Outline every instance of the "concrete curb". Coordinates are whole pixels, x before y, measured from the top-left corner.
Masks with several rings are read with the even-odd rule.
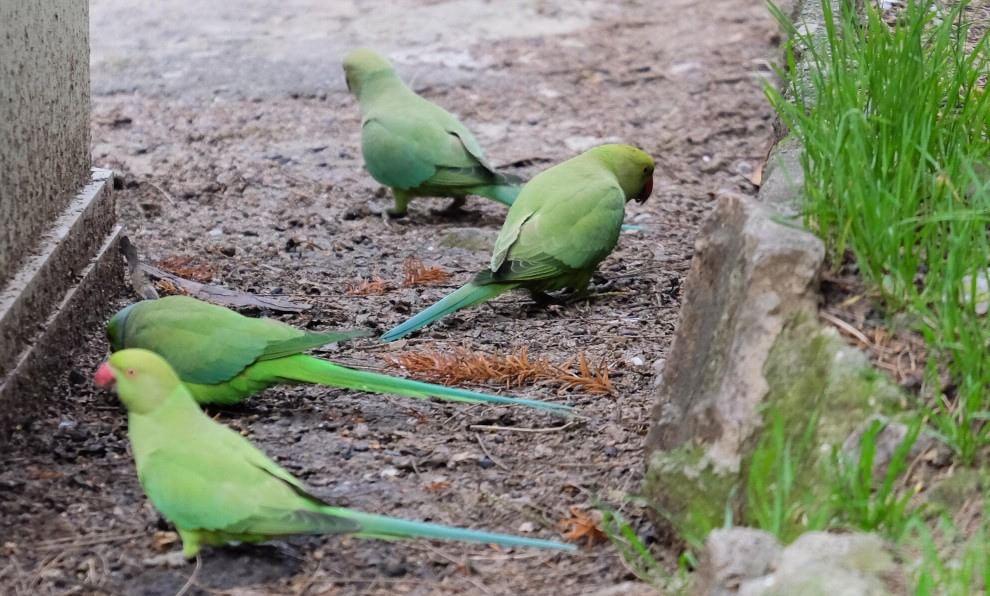
[[[25,261],[0,295],[0,392],[0,443],[5,442],[7,429],[30,416],[33,410],[61,374],[67,353],[82,342],[94,327],[102,323],[112,302],[122,289],[123,269],[116,244],[121,228],[115,224],[115,206],[112,191],[112,171],[93,168],[91,182],[74,198],[50,227],[48,234],[39,241],[37,252]]]

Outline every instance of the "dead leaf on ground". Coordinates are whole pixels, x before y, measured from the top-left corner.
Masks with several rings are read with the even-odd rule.
[[[120,242],[120,249],[127,259],[132,287],[144,299],[154,299],[158,297],[155,287],[147,282],[154,279],[158,288],[173,294],[184,294],[219,305],[232,308],[252,308],[282,312],[299,313],[311,308],[310,304],[302,304],[267,296],[261,296],[209,283],[203,283],[177,275],[142,262],[138,259],[136,247],[124,236]]]
[[[451,485],[449,481],[443,480],[435,480],[426,484],[425,489],[428,492],[441,492],[445,491],[449,489]]]
[[[211,281],[214,276],[214,272],[213,268],[196,257],[189,255],[174,255],[158,261],[158,267],[162,270],[177,276],[203,283]]]
[[[559,527],[565,532],[564,539],[575,543],[585,538],[588,547],[600,542],[607,542],[609,536],[601,529],[602,517],[599,511],[586,511],[582,505],[573,505],[569,507],[571,517],[558,521]]]
[[[358,296],[375,295],[381,295],[390,289],[386,281],[377,276],[370,279],[364,279],[350,287],[347,291],[348,295]]]
[[[755,167],[753,171],[749,177],[749,181],[756,187],[760,187],[762,184],[763,175],[764,163],[760,163]]]
[[[155,282],[154,286],[159,293],[165,295],[188,295],[188,293],[171,281],[167,279],[160,279]]]
[[[403,262],[404,276],[403,286],[408,287],[440,283],[447,280],[452,276],[449,272],[438,266],[427,266],[421,261],[414,257],[409,257]]]
[[[610,380],[608,363],[603,359],[596,365],[592,365],[583,352],[571,358],[561,365],[554,364],[546,357],[531,358],[526,348],[522,347],[506,355],[495,355],[459,348],[451,352],[431,351],[430,350],[382,355],[388,366],[400,368],[416,376],[437,382],[452,384],[494,381],[510,387],[541,381],[547,381],[558,385],[565,390],[579,388],[589,393],[604,394],[613,394],[615,389]]]
[[[58,479],[63,477],[63,473],[57,470],[33,467],[28,470],[28,477],[33,480],[51,480]]]
[[[156,552],[165,552],[173,549],[173,548],[179,541],[179,537],[177,533],[172,531],[155,531],[151,538],[151,548]]]

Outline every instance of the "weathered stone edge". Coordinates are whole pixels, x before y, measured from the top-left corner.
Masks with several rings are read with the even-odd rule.
[[[677,480],[666,484],[668,491],[675,485],[681,497],[695,503],[705,495],[735,495],[731,509],[739,512],[738,472],[714,470],[707,451],[713,447],[706,438],[664,440],[658,437],[658,427],[671,414],[668,400],[673,398],[668,377],[664,373],[652,419],[654,424],[647,439],[645,494],[655,496],[663,491],[661,480]],[[823,428],[824,436],[832,445],[841,440],[862,418],[853,420],[857,415],[868,416],[870,411],[881,411],[899,395],[897,387],[883,374],[871,366],[864,354],[840,339],[834,329],[822,326],[816,319],[814,301],[796,303],[794,311],[775,313],[784,316],[784,330],[802,328],[800,340],[808,339],[812,334],[831,346],[827,352],[838,361],[844,360],[844,373],[829,373],[826,388],[842,387],[850,378],[879,398],[848,411],[850,419],[832,428]],[[798,219],[803,182],[802,146],[796,139],[779,134],[768,158],[761,187],[756,200],[738,196],[727,199],[758,204],[763,208],[752,211],[758,217],[803,230]],[[692,287],[703,288],[697,254],[685,285],[685,299],[672,352],[685,345],[693,349],[693,339],[683,336],[682,327],[685,320],[702,317],[698,314],[689,314],[692,309],[701,308],[697,302],[686,298]],[[786,10],[798,24],[799,29],[813,34],[825,30],[821,14],[821,0],[798,0]],[[661,525],[666,525],[678,518],[691,522],[682,516],[716,517],[726,510],[710,511],[701,508],[694,512],[668,509],[661,511]],[[771,360],[771,353],[782,354],[779,345],[793,340],[794,333],[783,333],[775,339],[763,365],[762,376],[769,381],[776,363]],[[719,234],[711,221],[699,238],[699,250],[704,251],[707,234]],[[755,429],[755,433],[742,442],[750,448],[755,446],[759,431]],[[808,57],[799,53],[797,69],[806,69]],[[775,403],[781,392],[767,390],[763,399],[773,396]],[[731,271],[725,275],[745,277],[745,272]],[[809,241],[821,242],[808,231]],[[723,197],[716,212],[725,205],[727,198]],[[676,357],[673,353],[667,364],[668,369]],[[774,130],[784,131],[778,120]],[[661,507],[670,501],[660,498]],[[686,415],[675,408],[674,414]],[[657,448],[664,441],[668,447]],[[818,297],[817,287],[811,292]]]
[[[111,191],[112,171],[93,168],[91,180],[67,206],[49,228],[47,234],[37,241],[38,253],[25,260],[0,295],[0,380],[8,372],[39,330],[39,326],[77,280],[79,274],[96,253],[115,223],[115,213],[113,195]]]
[[[20,280],[24,292],[14,294],[12,281],[0,300],[0,328],[3,344],[0,351],[7,374],[0,379],[0,444],[6,441],[11,426],[29,418],[64,371],[67,355],[95,328],[104,322],[115,299],[122,292],[123,264],[117,246],[122,228],[114,224],[115,212],[111,190],[112,174],[109,170],[94,169],[92,182],[71,203],[52,227],[53,232],[45,241],[41,254],[28,260],[13,280]],[[7,325],[18,325],[18,329],[10,330]]]

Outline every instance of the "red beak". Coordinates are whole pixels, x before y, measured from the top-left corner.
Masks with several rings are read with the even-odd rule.
[[[634,198],[638,203],[642,203],[646,201],[650,196],[652,192],[653,188],[653,180],[652,175],[644,185],[642,192]]]
[[[105,362],[97,369],[94,375],[94,384],[100,388],[109,388],[115,383],[115,374],[109,363]]]

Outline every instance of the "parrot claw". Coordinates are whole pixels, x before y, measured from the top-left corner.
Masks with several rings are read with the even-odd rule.
[[[534,302],[541,307],[548,308],[552,306],[561,306],[565,304],[565,301],[558,297],[544,292],[535,292],[531,292],[531,297]]]
[[[145,559],[141,562],[148,567],[163,567],[171,569],[183,568],[189,564],[191,560],[186,558],[182,551],[174,551],[157,555]]]
[[[594,293],[601,293],[613,290],[616,286],[615,280],[606,280],[600,284],[596,284],[591,288]]]
[[[434,209],[432,212],[437,215],[448,217],[459,217],[465,213],[464,206],[466,200],[465,197],[458,197],[453,199],[449,205],[442,209]]]

